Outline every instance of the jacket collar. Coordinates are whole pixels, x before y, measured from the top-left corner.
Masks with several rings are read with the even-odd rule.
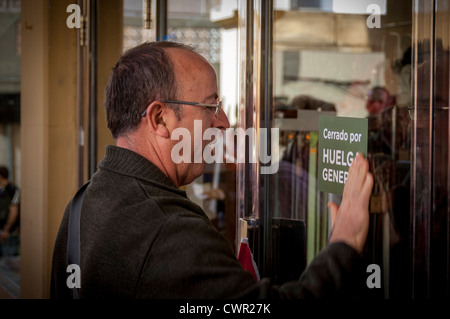
[[[105,157],[100,162],[98,165],[101,168],[113,171],[118,173],[149,181],[153,183],[156,182],[179,190],[167,176],[163,172],[147,159],[131,150],[107,144]]]

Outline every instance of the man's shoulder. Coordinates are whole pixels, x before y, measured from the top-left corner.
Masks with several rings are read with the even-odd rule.
[[[9,183],[5,188],[5,193],[12,199],[16,196],[18,196],[19,190],[19,189],[15,184],[11,183]]]
[[[18,188],[15,184],[11,183],[7,183],[9,184],[4,188],[9,192],[16,192],[14,191],[18,190]]]
[[[85,198],[83,204],[83,212],[87,211],[88,215],[95,216],[101,219],[105,218],[109,220],[114,219],[114,215],[121,220],[128,220],[131,215],[134,221],[138,220],[142,222],[150,219],[154,222],[156,218],[163,222],[168,218],[177,217],[194,217],[207,218],[202,209],[188,198],[185,192],[177,188],[159,182],[132,176],[122,175],[115,172],[103,171],[93,177],[86,191]]]

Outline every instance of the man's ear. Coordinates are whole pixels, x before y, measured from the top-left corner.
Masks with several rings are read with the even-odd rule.
[[[169,138],[170,136],[169,130],[167,129],[166,124],[163,117],[167,116],[167,106],[163,103],[159,101],[154,101],[148,106],[145,118],[146,120],[146,124],[149,130],[153,133],[161,137],[165,138]]]

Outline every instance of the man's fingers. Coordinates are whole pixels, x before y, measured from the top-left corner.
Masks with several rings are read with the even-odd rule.
[[[361,153],[357,153],[354,163],[354,167],[349,169],[353,169],[352,174],[353,190],[359,193],[365,194],[366,196],[371,193],[373,185],[373,176],[371,172],[369,172],[369,165],[368,160],[364,158],[364,157]],[[353,162],[352,165],[353,167]]]
[[[344,198],[346,192],[354,193],[355,192],[360,192],[365,182],[366,177],[369,169],[368,162],[364,157],[364,155],[358,152],[351,165],[349,169],[349,173],[344,190]]]
[[[366,176],[366,178],[363,187],[363,192],[368,193],[370,194],[372,191],[374,181],[372,173],[368,172]]]
[[[367,234],[369,223],[368,205],[373,184],[373,175],[369,171],[369,164],[362,153],[358,153],[355,158],[349,170],[349,174],[344,189],[342,201],[340,207],[335,204],[328,205],[331,211],[333,224],[332,232],[330,238],[330,242],[343,241],[355,248],[359,253],[363,249]]]

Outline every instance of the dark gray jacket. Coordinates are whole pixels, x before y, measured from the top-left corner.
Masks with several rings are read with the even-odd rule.
[[[354,249],[343,243],[330,244],[312,261],[299,280],[279,286],[271,286],[269,278],[255,282],[249,272],[243,270],[236,258],[227,239],[216,230],[200,207],[189,200],[184,191],[180,190],[157,168],[150,162],[134,152],[114,146],[108,146],[105,157],[99,164],[98,170],[93,176],[84,196],[81,219],[81,281],[80,298],[200,298],[248,297],[265,298],[273,297],[302,298],[322,298],[348,295],[354,289],[356,268],[358,264],[358,255]],[[52,265],[51,298],[72,298],[72,290],[67,287],[66,281],[68,277],[66,257],[66,245],[68,225],[68,210],[66,209],[55,243]]]

